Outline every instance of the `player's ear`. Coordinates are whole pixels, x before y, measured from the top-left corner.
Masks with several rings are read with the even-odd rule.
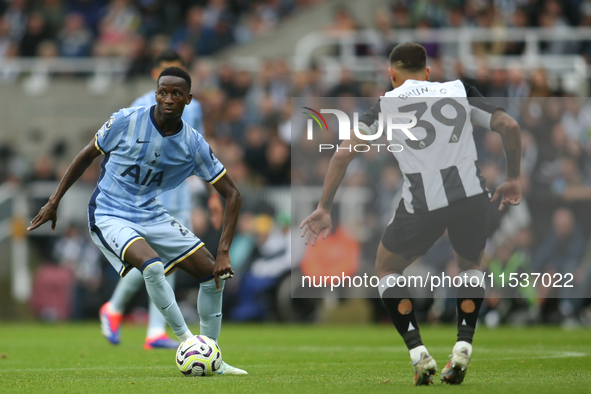
[[[389,70],[389,71],[391,78],[393,84],[394,84],[396,80],[396,70],[392,67],[390,65]]]
[[[425,81],[426,80],[429,80],[430,72],[431,71],[430,67],[426,67],[425,71],[426,77]]]
[[[186,105],[189,105],[193,97],[192,93],[189,93],[187,97]]]

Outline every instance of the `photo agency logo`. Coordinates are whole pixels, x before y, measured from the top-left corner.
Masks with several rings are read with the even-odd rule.
[[[351,128],[351,122],[349,117],[345,112],[335,109],[320,109],[320,112],[308,107],[301,107],[311,112],[302,112],[312,118],[307,120],[307,140],[314,140],[314,120],[322,132],[329,132],[328,124],[322,114],[332,114],[337,117],[338,125],[338,135],[339,141],[351,140],[351,129],[359,140],[368,141],[368,143],[356,144],[349,144],[349,146],[341,146],[333,144],[319,143],[319,153],[323,150],[344,150],[353,151],[361,153],[375,149],[379,152],[382,149],[393,153],[397,153],[403,151],[403,146],[399,144],[369,143],[379,139],[384,133],[384,123],[383,114],[380,112],[377,119],[373,121],[371,125],[359,121],[359,112],[353,112],[353,128]],[[419,141],[409,130],[417,125],[417,119],[414,114],[400,113],[386,113],[386,137],[388,141],[392,141],[394,130],[401,130],[411,141]],[[404,122],[407,120],[411,122]]]

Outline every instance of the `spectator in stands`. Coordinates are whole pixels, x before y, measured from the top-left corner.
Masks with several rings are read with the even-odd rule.
[[[48,38],[55,38],[60,30],[62,26],[64,20],[65,14],[65,8],[63,4],[63,0],[41,0],[41,3],[36,6],[35,8],[43,17],[47,26]]]
[[[535,253],[532,268],[533,272],[546,273],[559,273],[563,274],[576,272],[584,253],[586,244],[586,239],[581,229],[577,224],[573,212],[567,208],[558,208],[554,213],[552,219],[552,227],[547,234],[543,243]]]
[[[167,21],[167,7],[159,0],[142,0],[138,2],[141,15],[141,24],[139,32],[144,38],[150,38],[155,35],[165,33],[172,33],[167,31],[170,25]]]
[[[101,263],[101,256],[100,251],[96,248],[87,235],[87,231],[82,231],[77,227],[73,225],[66,230],[64,235],[56,243],[53,251],[54,259],[60,266],[68,268],[74,275],[75,281],[73,290],[75,295],[72,316],[77,319],[81,319],[95,316],[101,305],[102,300],[100,287],[103,279]]]
[[[127,56],[135,44],[135,36],[140,24],[140,16],[136,7],[132,4],[131,0],[111,0],[106,9],[105,15],[101,20],[99,26],[99,34],[95,48],[96,55],[101,56]]]
[[[8,8],[4,12],[3,18],[8,22],[10,30],[10,36],[15,43],[19,43],[25,34],[27,27],[27,22],[28,18],[27,11],[27,0],[14,0],[9,2]]]
[[[25,33],[20,42],[19,49],[19,56],[28,57],[36,56],[37,52],[37,48],[40,43],[48,37],[48,32],[43,15],[37,12],[33,12],[29,16]]]
[[[195,55],[199,56],[208,54],[210,51],[208,47],[209,43],[213,38],[211,30],[206,29],[203,23],[204,11],[202,7],[194,6],[187,11],[184,25],[180,26],[173,34],[171,40],[171,45],[176,49],[180,51],[181,47],[185,47]]]
[[[92,43],[93,37],[91,31],[86,27],[84,19],[82,15],[77,13],[68,13],[65,18],[63,27],[59,33],[58,38],[60,55],[66,57],[81,57],[88,56],[92,47]]]
[[[69,0],[68,8],[67,13],[76,13],[81,14],[84,18],[86,26],[92,31],[93,35],[98,35],[99,23],[101,19],[104,14],[103,10],[104,4],[104,0]]]
[[[16,53],[16,47],[13,40],[10,35],[10,23],[8,19],[4,18],[0,18],[0,59],[14,56]]]

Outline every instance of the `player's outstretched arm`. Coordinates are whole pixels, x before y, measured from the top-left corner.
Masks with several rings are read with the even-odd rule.
[[[332,228],[331,211],[335,195],[345,174],[349,163],[356,157],[357,153],[354,149],[349,150],[350,146],[354,145],[360,141],[357,137],[353,136],[352,140],[346,140],[342,142],[330,161],[323,185],[322,196],[315,211],[311,213],[308,217],[301,222],[300,227],[302,230],[301,237],[304,237],[305,243],[315,245],[318,236],[324,231],[323,238],[325,240]]]
[[[221,275],[224,278],[231,278],[234,273],[231,267],[231,262],[229,252],[232,241],[236,230],[239,213],[242,201],[240,192],[230,175],[226,173],[213,186],[217,191],[226,201],[223,216],[222,232],[219,244],[215,263],[213,273],[218,290],[220,289],[219,280]]]
[[[491,119],[491,129],[501,135],[507,163],[507,180],[497,188],[493,196],[492,201],[496,201],[499,196],[501,196],[501,202],[498,210],[503,210],[506,205],[518,205],[521,200],[521,187],[519,178],[520,174],[521,149],[520,128],[517,122],[510,116],[501,110],[496,110]]]
[[[31,231],[48,221],[52,221],[52,230],[55,230],[55,226],[57,221],[57,210],[61,199],[67,191],[84,172],[96,157],[100,156],[100,152],[95,146],[94,138],[76,157],[70,165],[67,170],[56,189],[47,202],[31,222],[31,224],[26,230]]]

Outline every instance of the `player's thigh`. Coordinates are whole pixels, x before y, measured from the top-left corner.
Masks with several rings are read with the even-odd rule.
[[[144,263],[149,260],[159,257],[157,253],[153,249],[144,239],[139,239],[134,242],[128,247],[124,257],[124,261],[128,263],[141,270]]]
[[[131,269],[135,267],[139,269],[145,261],[158,256],[156,252],[147,244],[137,226],[133,223],[121,218],[102,216],[104,217],[98,217],[95,224],[90,231],[91,238],[103,253],[112,266],[117,270],[122,277],[126,275]]]
[[[171,216],[167,216],[159,222],[144,225],[141,230],[143,235],[148,243],[161,258],[163,262],[166,275],[170,274],[176,270],[178,265],[189,258],[192,262],[196,257],[190,258],[196,253],[205,246],[203,242],[177,220]]]
[[[202,247],[175,266],[182,269],[189,274],[200,281],[209,280],[213,277],[213,268],[216,261],[206,247]]]
[[[441,213],[436,211],[423,213],[408,213],[402,200],[399,205],[391,222],[386,229],[382,238],[380,248],[384,249],[376,261],[376,268],[383,269],[392,270],[399,273],[418,257],[425,254],[445,231],[445,222],[442,220]]]
[[[489,230],[489,200],[487,194],[483,194],[470,197],[451,206],[449,212],[448,234],[450,242],[453,247],[460,270],[472,269],[478,267],[481,261]]]

